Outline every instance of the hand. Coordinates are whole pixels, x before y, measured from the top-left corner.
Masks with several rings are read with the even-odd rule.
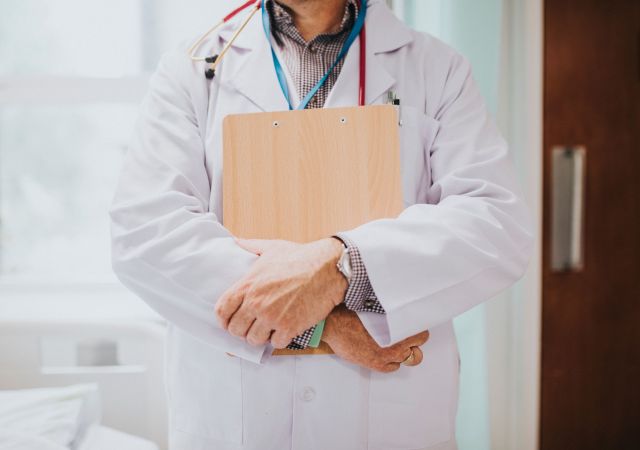
[[[388,347],[380,347],[369,334],[356,313],[348,309],[343,304],[333,310],[326,320],[322,339],[332,348],[335,353],[343,359],[363,367],[382,372],[392,372],[398,370],[402,362],[413,353],[414,357],[404,365],[415,366],[422,362],[423,354],[419,346],[427,342],[430,334],[427,330]]]
[[[342,243],[333,237],[304,244],[281,240],[237,240],[238,245],[260,256],[247,275],[223,294],[217,302],[215,310],[222,327],[226,329],[233,335],[244,338],[252,345],[264,344],[270,340],[274,348],[285,348],[293,338],[325,318],[335,306],[343,301],[348,283],[336,266],[343,249]]]

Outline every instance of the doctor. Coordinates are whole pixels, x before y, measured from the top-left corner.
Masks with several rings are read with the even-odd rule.
[[[113,266],[121,280],[169,321],[167,376],[172,450],[455,449],[454,425],[457,404],[459,360],[451,319],[509,286],[524,273],[532,248],[532,224],[515,179],[506,145],[487,113],[467,61],[440,41],[409,29],[393,16],[381,0],[369,0],[366,6],[354,0],[266,0],[265,21],[253,19],[233,43],[212,80],[205,77],[206,64],[191,61],[186,44],[165,55],[152,79],[112,206]],[[405,210],[398,218],[374,221],[306,245],[280,241],[235,240],[222,224],[222,121],[227,114],[279,110],[297,106],[334,62],[360,18],[366,19],[366,104],[386,103],[390,91],[401,101],[401,162]],[[361,38],[357,39],[305,107],[336,107],[358,105]],[[304,348],[317,331],[316,322],[325,318],[321,336],[336,351],[335,355],[278,357],[269,355],[274,347]],[[217,54],[230,40],[238,24],[231,22],[202,44],[203,53]],[[273,53],[285,79],[276,76]]]

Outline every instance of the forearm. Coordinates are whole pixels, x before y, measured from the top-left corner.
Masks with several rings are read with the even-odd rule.
[[[176,213],[172,214],[174,228],[160,217],[146,221],[146,225],[139,224],[122,212],[126,204],[117,202],[112,213],[113,219],[113,237],[112,262],[114,270],[121,281],[169,322],[217,349],[257,362],[261,360],[265,348],[254,347],[230,335],[215,320],[214,309],[218,297],[249,270],[256,257],[238,247],[230,236],[226,235],[221,226],[216,224],[210,215],[193,216],[178,225]],[[140,242],[138,235],[146,233],[157,237]]]
[[[228,335],[216,322],[213,309],[221,293],[250,269],[256,257],[238,247],[228,231],[223,227],[210,207],[211,181],[204,163],[205,150],[192,101],[193,91],[205,87],[187,83],[176,74],[175,67],[192,67],[185,52],[168,52],[162,59],[156,72],[151,78],[148,92],[140,106],[140,113],[122,169],[110,212],[112,229],[112,262],[115,272],[124,283],[170,322],[214,347],[257,362],[264,352]]]
[[[419,347],[427,341],[429,333],[424,331],[386,348],[379,346],[371,337],[359,319],[357,314],[342,304],[333,309],[325,321],[325,332],[322,339],[335,351],[336,355],[348,362],[370,369],[382,372],[391,372],[397,370],[402,362],[408,365],[418,365],[422,360],[422,353]],[[410,361],[407,360],[410,355],[415,357]]]

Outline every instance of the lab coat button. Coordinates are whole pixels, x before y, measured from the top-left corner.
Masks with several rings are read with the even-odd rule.
[[[301,401],[302,400],[306,402],[310,402],[314,399],[316,394],[315,390],[311,387],[307,386],[306,388],[305,386],[300,394]]]

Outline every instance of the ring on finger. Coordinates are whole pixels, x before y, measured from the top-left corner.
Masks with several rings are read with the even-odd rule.
[[[415,359],[414,348],[415,347],[410,347],[410,353],[401,363],[401,364],[406,365],[411,365]]]

